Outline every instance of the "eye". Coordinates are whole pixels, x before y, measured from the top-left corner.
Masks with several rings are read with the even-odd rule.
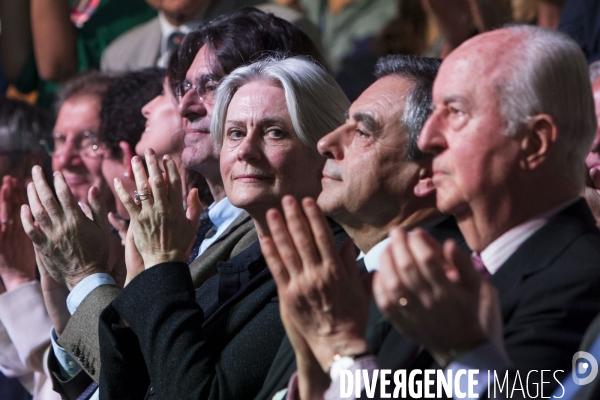
[[[238,140],[244,137],[245,135],[246,134],[242,131],[238,129],[229,129],[227,133],[227,138],[231,140]]]
[[[462,107],[451,104],[449,104],[446,108],[448,115],[448,120],[452,128],[456,130],[461,129],[465,125],[468,120],[468,115],[466,111]]]
[[[285,137],[287,135],[286,134],[282,129],[276,128],[270,128],[266,131],[266,135],[271,138],[276,139],[281,139]]]

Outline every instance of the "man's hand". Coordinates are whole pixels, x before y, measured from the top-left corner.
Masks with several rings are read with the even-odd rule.
[[[499,330],[500,341],[502,330],[497,297],[492,286],[486,283],[483,287],[481,275],[474,269],[468,254],[461,252],[453,241],[447,241],[442,247],[421,228],[409,233],[400,228],[395,228],[390,232],[391,242],[382,256],[381,268],[374,278],[373,289],[377,304],[393,325],[399,332],[424,345],[442,366],[447,365],[458,352],[471,350],[489,338],[496,342],[498,335],[495,331]]]
[[[0,233],[0,275],[7,291],[14,289],[24,283],[35,280],[35,257],[31,241],[24,231],[19,219],[19,212],[21,205],[26,204],[25,196],[18,180],[9,176],[4,176],[0,193],[0,220],[1,224]]]
[[[186,262],[189,255],[190,244],[195,237],[199,224],[199,217],[201,206],[197,194],[197,189],[192,189],[188,195],[188,210],[184,212],[181,188],[181,180],[175,162],[167,155],[163,160],[166,178],[162,174],[155,154],[152,149],[146,149],[146,163],[148,168],[149,178],[147,176],[140,158],[136,156],[132,158],[132,165],[138,193],[141,197],[140,205],[135,202],[124,188],[119,179],[115,179],[115,188],[121,201],[126,208],[131,218],[129,229],[132,233],[135,245],[140,254],[146,268],[168,261],[179,261]]]
[[[329,225],[313,199],[304,199],[302,203],[303,211],[292,196],[286,196],[281,200],[288,227],[277,210],[268,210],[267,221],[272,236],[260,239],[263,253],[277,285],[281,310],[281,314],[290,320],[307,343],[324,371],[328,371],[334,355],[355,355],[368,351],[365,336],[368,314],[369,296],[360,279],[352,243],[347,242],[339,255]]]
[[[25,205],[21,208],[21,218],[25,231],[32,241],[35,247],[37,259],[47,270],[49,274],[56,282],[66,285],[70,290],[86,277],[92,274],[109,272],[108,259],[109,252],[108,241],[109,234],[106,206],[101,199],[97,187],[91,187],[88,193],[88,201],[93,219],[88,218],[77,203],[61,173],[54,172],[54,184],[57,195],[56,199],[44,178],[40,166],[35,166],[32,170],[33,182],[29,184],[27,190],[29,206]]]

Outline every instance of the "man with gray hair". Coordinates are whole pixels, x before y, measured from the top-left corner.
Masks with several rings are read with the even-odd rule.
[[[318,149],[327,160],[323,170],[322,191],[318,198],[319,207],[346,230],[364,256],[359,259],[358,265],[361,272],[372,271],[377,268],[379,255],[389,241],[386,237],[390,227],[401,226],[408,229],[418,226],[428,230],[440,243],[449,238],[463,241],[453,218],[441,214],[435,207],[434,187],[431,181],[431,155],[421,152],[417,146],[419,133],[431,111],[431,89],[440,63],[438,59],[403,56],[390,56],[379,60],[376,67],[377,80],[350,106],[346,123],[319,140]],[[364,353],[368,346],[373,352],[388,351],[391,345],[403,348],[404,357],[384,360],[386,368],[402,368],[411,364],[410,359],[419,349],[398,337],[374,306],[369,314],[356,312],[367,297],[347,286],[331,303],[343,305],[349,315],[361,314],[358,325],[367,330],[368,345],[361,341],[358,348],[348,346],[341,349],[335,344],[344,340],[339,337],[313,352],[322,366],[327,366],[336,354],[348,356]],[[258,398],[271,398],[275,392],[284,388],[296,367],[295,361],[303,363],[301,358],[294,360],[293,337],[288,333],[289,340],[284,341]]]
[[[432,168],[438,210],[455,216],[460,229],[473,253],[471,262],[451,241],[440,246],[421,230],[408,235],[404,229],[391,230],[391,245],[384,251],[379,272],[374,276],[373,289],[378,305],[397,330],[423,345],[441,366],[457,361],[460,368],[488,369],[490,364],[478,365],[472,361],[491,361],[488,355],[502,341],[492,335],[498,328],[493,312],[494,294],[486,280],[497,289],[505,352],[521,375],[520,390],[536,387],[546,397],[571,368],[571,362],[587,327],[600,309],[600,233],[585,201],[579,197],[584,185],[584,161],[596,129],[587,65],[579,47],[564,35],[535,27],[517,26],[485,33],[465,42],[443,61],[433,87],[434,111],[423,128],[419,140],[419,149],[434,154]],[[291,284],[278,284],[282,309],[312,350],[323,343],[324,332],[332,332],[357,348],[362,344],[350,319],[336,318],[335,302],[329,310],[328,331],[298,324],[311,312],[298,306],[311,296],[309,291],[286,291],[315,270],[304,265],[302,272],[290,275]],[[290,263],[273,253],[267,259],[275,277],[291,270]],[[344,270],[340,261],[328,256],[323,261],[332,270]],[[350,369],[365,367],[373,358],[362,358]],[[479,381],[481,392],[488,386],[483,375]],[[484,281],[471,269],[471,264],[482,274]],[[542,374],[552,370],[553,379]],[[333,278],[344,275],[332,273]]]

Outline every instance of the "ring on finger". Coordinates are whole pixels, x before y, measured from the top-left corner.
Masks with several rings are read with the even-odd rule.
[[[135,203],[139,205],[143,201],[152,198],[152,193],[138,193],[137,189],[135,192],[134,190],[134,199]]]
[[[398,301],[398,302],[401,307],[405,307],[408,303],[408,302],[407,298],[403,297],[400,297]]]

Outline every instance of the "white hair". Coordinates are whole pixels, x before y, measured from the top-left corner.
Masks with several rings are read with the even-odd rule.
[[[337,128],[344,122],[346,113],[350,105],[349,101],[330,73],[317,64],[303,57],[296,56],[287,58],[276,58],[272,57],[238,68],[223,79],[217,90],[215,106],[211,123],[211,136],[220,149],[224,139],[224,132],[227,109],[234,95],[238,89],[250,82],[264,80],[284,89],[287,106],[296,135],[305,146],[316,149],[316,145],[320,138]]]
[[[516,135],[521,127],[535,115],[543,113],[550,115],[556,122],[559,133],[556,144],[556,157],[566,176],[583,181],[584,173],[584,160],[589,150],[596,131],[596,119],[587,63],[583,54],[578,45],[564,34],[533,26],[520,25],[507,27],[507,30],[517,33],[522,39],[509,54],[512,59],[509,64],[510,72],[495,81],[494,86],[499,98],[501,110],[507,124],[507,135]]]

